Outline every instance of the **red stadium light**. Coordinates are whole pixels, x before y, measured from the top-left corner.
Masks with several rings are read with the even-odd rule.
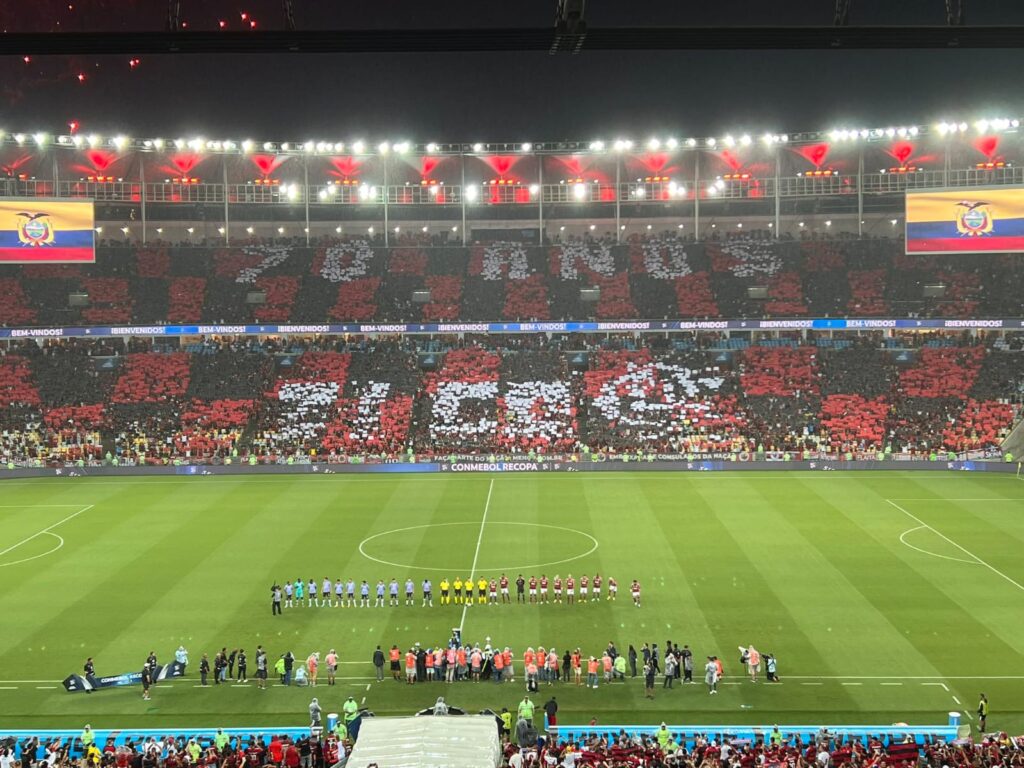
[[[255,179],[252,183],[256,185],[263,186],[277,186],[281,183],[279,179]]]
[[[993,170],[1008,167],[1012,167],[1012,165],[1004,162],[1005,161],[991,161],[989,162],[977,163],[975,167],[980,170]]]
[[[743,181],[748,180],[752,178],[751,174],[745,172],[743,173],[724,174],[721,178],[725,180],[732,180]]]
[[[881,169],[880,173],[901,174],[911,173],[923,171],[922,169],[915,165],[900,165],[902,166],[891,167],[887,169]]]
[[[110,176],[94,175],[90,175],[83,180],[94,183],[113,183],[117,180],[114,177]]]
[[[838,176],[839,172],[833,169],[817,169],[812,171],[798,172],[797,177],[821,177]]]

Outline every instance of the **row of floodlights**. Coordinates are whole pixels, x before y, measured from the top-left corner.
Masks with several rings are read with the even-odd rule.
[[[302,143],[213,140],[200,138],[167,140],[158,138],[134,141],[123,135],[105,138],[96,134],[75,134],[51,137],[57,145],[94,148],[104,146],[120,150],[133,146],[149,150],[175,149],[179,150],[250,153],[255,151],[318,154],[329,154],[347,151],[358,155],[367,153],[404,155],[420,148],[408,141],[382,142],[372,148],[365,141],[357,140],[351,143],[310,140]],[[642,146],[649,151],[674,150],[682,148],[751,146],[755,140],[750,134],[738,135],[727,134],[723,137],[691,138],[684,139],[652,137],[640,146],[630,139],[619,139],[609,142],[595,140],[588,143],[560,143],[535,145],[530,142],[511,144],[439,144],[432,142],[422,146],[427,155],[442,152],[471,152],[475,154],[506,151],[529,153],[536,149],[575,151],[588,149],[592,152],[627,152]],[[799,134],[797,139],[827,138],[835,142],[917,137],[922,131],[918,126],[892,126],[884,128],[836,128],[821,134]],[[978,119],[972,125],[980,134],[1018,129],[1021,121],[1013,118]],[[19,146],[30,140],[40,147],[50,144],[51,136],[43,132],[6,134],[0,130],[0,140],[9,134]],[[966,132],[971,127],[967,122],[942,122],[934,126],[935,132],[942,136]],[[769,146],[789,143],[792,137],[788,134],[766,133],[759,138],[762,144]]]

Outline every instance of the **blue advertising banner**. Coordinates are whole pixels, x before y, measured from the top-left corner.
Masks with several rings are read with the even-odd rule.
[[[671,332],[676,331],[753,330],[876,330],[880,329],[939,330],[1022,329],[1024,324],[1023,318],[975,319],[814,318],[779,320],[684,320],[662,321],[504,323],[494,322],[407,324],[237,325],[167,325],[22,328],[0,328],[0,339],[83,337],[178,337],[212,335],[293,335],[326,334],[331,335],[434,334],[485,333],[493,334],[538,333]]]

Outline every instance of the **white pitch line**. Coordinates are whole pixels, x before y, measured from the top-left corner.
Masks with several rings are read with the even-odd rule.
[[[954,695],[952,697],[956,704],[962,706],[962,704],[960,700]]]
[[[1024,592],[1024,586],[994,567],[954,541],[920,519],[890,499],[885,499],[889,504],[951,544],[973,559],[976,563],[984,566],[994,573]]]
[[[55,689],[58,687],[56,686],[37,686],[35,687],[39,690],[50,690]]]
[[[965,710],[964,713],[969,720],[973,722],[974,719],[970,712],[969,712]]]
[[[907,547],[920,553],[939,558],[969,564],[977,564],[972,560],[968,560],[964,558],[960,558],[943,555],[926,550],[909,543],[905,538],[908,534],[921,530],[925,530],[926,526],[920,525],[903,532],[899,537],[899,541]]]
[[[901,682],[882,682],[881,685],[884,686],[901,686],[904,684]]]
[[[949,688],[945,683],[939,682],[925,682],[920,684],[923,686],[934,686],[941,687],[947,692],[949,692]]]
[[[842,682],[841,685],[844,686],[861,686],[864,684],[860,682]]]
[[[91,504],[81,508],[74,513],[32,535],[1,551],[0,552],[0,557],[6,554],[20,546],[40,536],[50,532],[54,528],[93,508],[95,505]]]
[[[472,584],[475,571],[477,566],[478,558],[490,505],[494,484],[493,476],[490,481],[482,519],[478,536],[474,558],[471,568],[471,574],[469,578],[470,584]],[[463,630],[466,616],[466,612],[469,606],[467,601],[463,606],[459,627],[460,633]]]
[[[77,508],[83,506],[79,504],[25,504],[21,505],[0,505],[0,509],[9,508],[17,509],[36,508],[62,508],[60,507],[69,508]]]
[[[820,682],[819,682],[803,682],[802,685],[807,686],[820,686],[824,684]]]

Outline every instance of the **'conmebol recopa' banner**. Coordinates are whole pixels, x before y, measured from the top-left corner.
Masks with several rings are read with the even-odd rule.
[[[906,252],[919,254],[1013,252],[1024,252],[1024,187],[977,187],[935,191],[908,191],[906,197]]]
[[[92,201],[69,201],[41,198],[0,199],[0,263],[91,263],[95,261],[94,235],[94,207]]]

